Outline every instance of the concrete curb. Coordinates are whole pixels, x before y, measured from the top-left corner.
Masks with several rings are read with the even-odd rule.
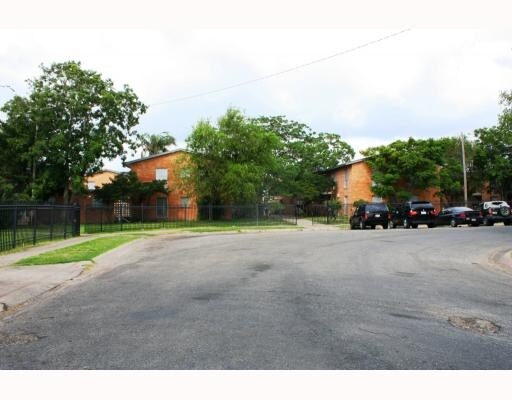
[[[489,258],[490,262],[501,270],[506,273],[512,274],[512,251],[510,248],[505,250],[500,250],[493,252]]]
[[[78,263],[74,263],[38,266],[16,267],[5,267],[1,270],[0,303],[0,319],[13,314],[23,307],[36,301],[42,296],[49,292],[56,290],[64,284],[77,278],[84,272],[84,267],[83,263]]]

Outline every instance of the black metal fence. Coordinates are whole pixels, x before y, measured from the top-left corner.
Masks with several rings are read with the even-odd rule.
[[[261,204],[245,205],[204,205],[189,207],[172,206],[167,204],[162,204],[154,206],[138,205],[132,205],[122,202],[118,202],[111,206],[95,207],[86,207],[83,211],[83,232],[90,233],[148,229],[160,229],[216,226],[214,227],[249,226],[266,226],[286,224],[297,225],[297,219],[295,206]]]
[[[0,205],[0,251],[10,250],[20,246],[33,245],[39,242],[61,238],[66,238],[80,235],[80,210],[79,206],[19,204],[9,204],[7,205]]]

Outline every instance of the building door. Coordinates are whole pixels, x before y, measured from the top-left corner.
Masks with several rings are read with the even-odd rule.
[[[165,197],[159,197],[161,198],[157,198],[156,205],[156,210],[157,218],[167,218],[167,198]]]

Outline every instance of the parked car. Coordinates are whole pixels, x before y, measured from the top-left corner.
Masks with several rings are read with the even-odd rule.
[[[398,226],[402,226],[407,229],[410,228],[416,228],[421,224],[426,224],[430,229],[436,226],[437,213],[431,202],[425,201],[408,201],[396,208],[392,213],[389,223],[389,228],[395,228]]]
[[[390,216],[389,207],[384,203],[371,203],[367,204],[363,204],[358,206],[350,218],[350,225],[351,229],[365,229],[369,227],[374,230],[377,225],[381,225],[383,229],[387,229]]]
[[[508,203],[504,201],[488,201],[480,204],[480,211],[482,215],[482,223],[487,226],[493,226],[497,222],[502,222],[506,225],[510,225],[512,221],[511,209]]]
[[[438,215],[437,220],[437,225],[449,225],[453,227],[457,227],[459,225],[464,225],[479,226],[482,222],[482,217],[479,211],[466,207],[451,207],[443,209]]]

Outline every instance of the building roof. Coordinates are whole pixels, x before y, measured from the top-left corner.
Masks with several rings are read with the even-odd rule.
[[[182,152],[187,152],[187,150],[181,149],[175,149],[173,150],[172,150],[156,154],[129,161],[125,161],[124,164],[127,166],[137,163],[163,156],[164,156],[175,153]]]
[[[327,169],[320,171],[320,172],[324,173],[328,172],[332,172],[357,163],[365,162],[366,158],[363,158],[359,159],[353,160],[347,163],[341,164],[335,167]]]

